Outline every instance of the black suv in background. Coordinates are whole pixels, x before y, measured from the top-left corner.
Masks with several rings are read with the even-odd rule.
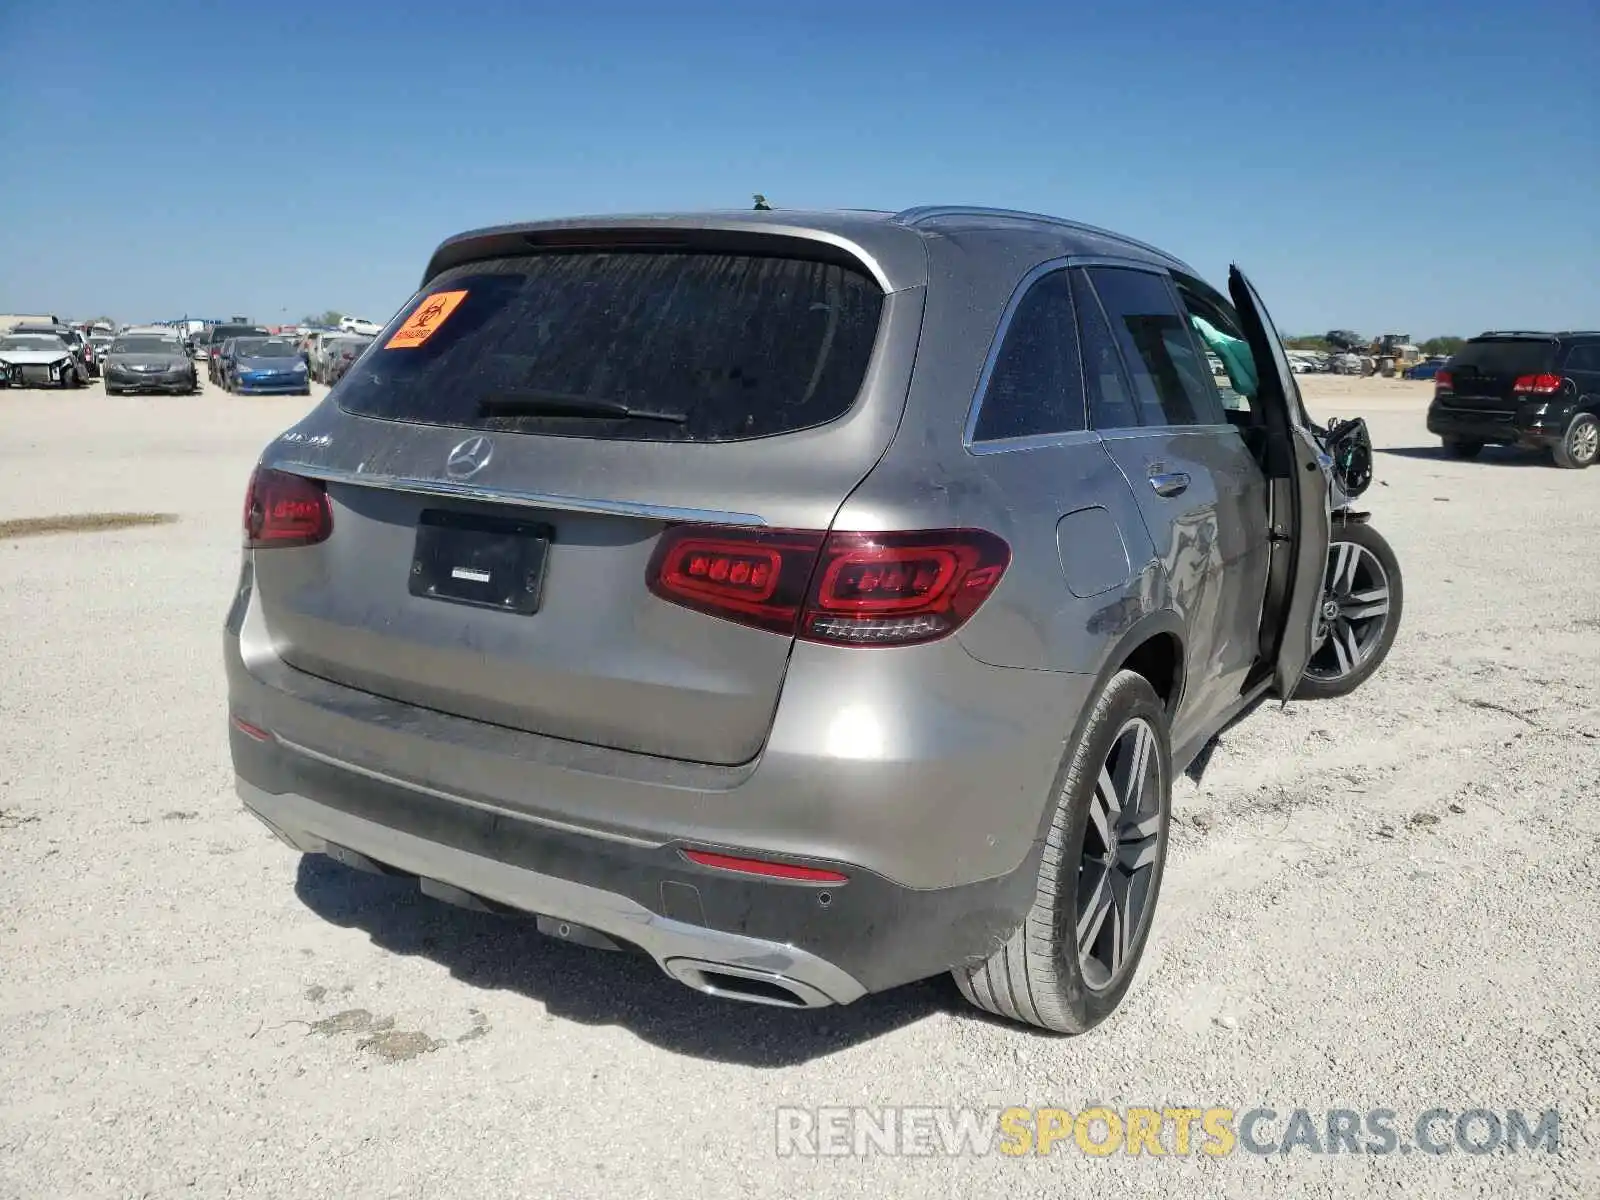
[[[1493,331],[1474,337],[1438,371],[1427,419],[1428,431],[1440,437],[1447,452],[1462,459],[1476,456],[1486,444],[1516,445],[1548,451],[1558,467],[1584,469],[1600,458],[1600,331]]]

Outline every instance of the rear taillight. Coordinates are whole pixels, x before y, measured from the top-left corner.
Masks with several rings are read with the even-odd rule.
[[[1546,395],[1555,393],[1561,389],[1562,380],[1560,376],[1548,373],[1522,375],[1517,377],[1512,390],[1518,394]]]
[[[244,510],[244,546],[249,549],[284,548],[314,545],[326,540],[332,532],[332,514],[325,487],[320,481],[270,469],[258,467],[249,481]]]
[[[995,589],[1011,558],[1006,541],[982,530],[965,529],[882,533],[747,530],[683,525],[666,531],[652,556],[647,578],[650,591],[666,600],[702,612],[809,641],[840,645],[902,646],[940,639],[962,626]]]
[[[1447,391],[1453,389],[1453,378],[1450,372],[1441,370],[1436,373],[1435,377],[1436,391]]]

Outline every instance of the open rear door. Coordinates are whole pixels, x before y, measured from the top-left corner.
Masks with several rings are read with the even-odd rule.
[[[1277,515],[1283,508],[1274,504],[1274,554],[1288,553],[1287,586],[1268,602],[1273,606],[1263,623],[1263,652],[1273,660],[1277,695],[1285,699],[1292,696],[1313,653],[1331,528],[1330,494],[1324,454],[1310,427],[1293,372],[1279,336],[1252,283],[1235,267],[1230,268],[1229,289],[1258,371],[1257,403],[1261,406],[1269,437],[1268,469],[1276,502],[1286,503],[1288,522]]]

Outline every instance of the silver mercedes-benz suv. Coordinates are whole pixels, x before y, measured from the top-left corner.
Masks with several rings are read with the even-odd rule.
[[[1043,216],[963,207],[890,212],[755,212],[561,221],[481,229],[442,243],[412,298],[323,402],[266,448],[247,490],[242,571],[226,627],[232,753],[243,803],[296,850],[419,881],[424,893],[467,906],[530,914],[553,937],[647,954],[682,984],[733,999],[802,1007],[836,1004],[947,970],[981,1008],[1059,1031],[1087,1030],[1121,1001],[1146,943],[1164,866],[1172,780],[1222,728],[1268,694],[1291,695],[1312,651],[1329,531],[1328,478],[1278,338],[1247,280],[1233,271],[1227,298],[1170,255],[1107,231]],[[1219,391],[1205,335],[1230,339],[1253,365]]]

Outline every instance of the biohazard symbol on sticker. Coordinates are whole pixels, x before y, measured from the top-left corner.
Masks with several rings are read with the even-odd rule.
[[[422,345],[433,335],[468,294],[465,290],[431,294],[427,297],[385,344],[385,349],[413,348]]]

